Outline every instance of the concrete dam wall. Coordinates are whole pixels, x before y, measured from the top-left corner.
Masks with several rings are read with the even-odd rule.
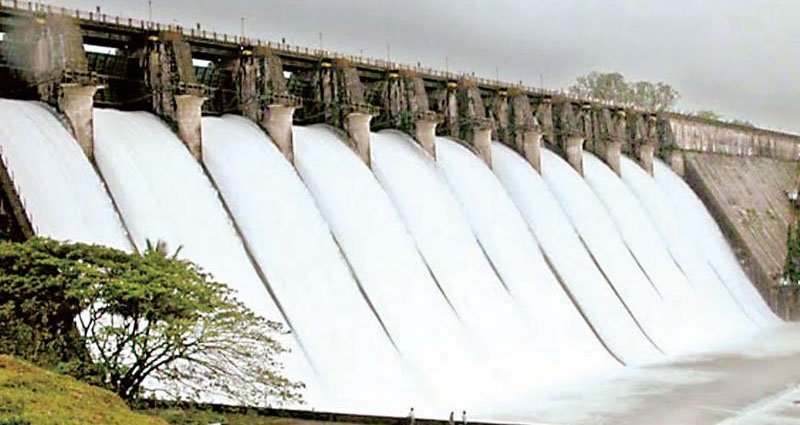
[[[798,159],[800,155],[800,137],[738,125],[718,124],[690,117],[670,116],[669,121],[674,144],[680,152],[679,168],[683,170],[685,179],[701,198],[734,248],[750,279],[755,283],[762,295],[782,317],[793,318],[797,316],[796,294],[788,288],[779,286],[786,257],[788,226],[795,222],[795,214],[788,195],[798,189]]]
[[[0,152],[6,237],[20,239],[34,235],[109,245],[130,251],[158,238],[230,285],[256,314],[283,322],[292,332],[282,342],[293,350],[282,358],[288,377],[307,383],[306,398],[312,409],[380,414],[403,412],[410,406],[429,416],[462,408],[487,421],[509,418],[531,405],[530,399],[557,388],[580,388],[584,378],[631,373],[758,339],[783,326],[755,287],[778,265],[777,234],[790,218],[774,198],[791,176],[788,158],[735,157],[716,154],[732,135],[705,122],[692,131],[690,119],[465,76],[208,34],[122,19],[36,9],[32,6],[0,8],[0,28],[4,33],[0,99]],[[754,149],[743,148],[743,134],[732,145],[741,153],[790,152],[777,133]],[[743,268],[718,227],[718,222],[738,249],[754,259]],[[741,206],[754,209],[764,222],[741,224]],[[764,188],[757,193],[731,189],[734,179]],[[116,49],[106,53],[84,52],[84,42]],[[56,29],[65,25],[81,37],[58,38]],[[33,49],[43,52],[34,62],[14,52]],[[211,66],[195,67],[192,59],[210,60]]]

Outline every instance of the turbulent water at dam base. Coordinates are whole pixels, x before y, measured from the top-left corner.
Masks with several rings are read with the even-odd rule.
[[[371,168],[366,165],[331,126],[293,127],[294,164],[290,163],[259,126],[237,115],[202,118],[203,156],[197,161],[170,128],[152,113],[94,109],[95,162],[90,161],[56,115],[45,104],[0,99],[0,155],[36,235],[99,244],[130,251],[143,248],[148,240],[162,240],[236,290],[240,300],[260,316],[283,322],[293,332],[282,341],[292,351],[281,359],[288,377],[307,384],[304,409],[402,416],[413,406],[418,416],[445,419],[449,412],[467,410],[470,420],[572,423],[650,423],[628,419],[647,411],[652,424],[675,413],[693,395],[710,406],[729,406],[696,410],[681,423],[737,417],[726,424],[750,424],[787,404],[794,394],[784,379],[767,379],[799,368],[798,330],[779,321],[748,279],[715,221],[688,185],[666,165],[656,160],[653,176],[623,156],[620,177],[591,153],[584,153],[583,177],[557,154],[543,148],[540,174],[521,156],[503,144],[493,142],[491,169],[460,141],[437,137],[435,160],[406,134],[390,130],[370,134]]]

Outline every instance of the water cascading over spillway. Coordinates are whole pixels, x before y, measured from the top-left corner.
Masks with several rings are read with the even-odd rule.
[[[520,156],[509,148],[498,143],[492,143],[493,169],[517,206],[542,248],[544,254],[585,316],[609,350],[618,358],[627,364],[641,364],[660,360],[663,356],[642,331],[614,291],[611,285],[598,268],[567,217],[540,175]]]
[[[602,202],[609,215],[613,220],[624,243],[647,278],[657,289],[670,316],[670,325],[673,332],[671,336],[676,342],[677,352],[697,351],[709,345],[709,341],[716,338],[716,329],[711,325],[713,321],[705,320],[707,313],[703,303],[695,297],[689,282],[672,258],[656,228],[634,194],[610,168],[598,158],[586,151],[583,155],[584,179]]]
[[[542,153],[542,174],[546,183],[563,208],[590,254],[607,280],[614,288],[622,301],[637,321],[642,330],[654,344],[668,354],[680,352],[677,332],[670,329],[670,318],[659,293],[650,280],[642,271],[624,243],[603,206],[581,176],[564,160],[553,152],[545,149]]]
[[[479,361],[472,344],[467,339],[458,318],[427,268],[392,203],[368,167],[350,150],[333,130],[324,126],[294,127],[294,145],[296,168],[312,194],[374,308],[403,357],[430,390],[449,406],[479,406],[490,394],[497,393],[497,383]]]
[[[413,140],[395,130],[371,134],[372,170],[393,202],[433,275],[462,321],[481,343],[480,349],[503,373],[503,380],[511,392],[512,384],[520,388],[543,383],[556,369],[545,365],[554,365],[553,358],[546,362],[544,342],[535,339],[533,328],[525,319],[519,306],[491,266],[474,236],[466,219],[446,183],[437,173],[436,165]]]
[[[313,199],[292,166],[264,132],[253,122],[239,116],[203,117],[203,161],[221,193],[255,258],[262,267],[281,308],[305,350],[326,391],[327,409],[379,413],[404,411],[410,404],[419,405],[401,367],[399,356],[363,297]]]
[[[756,325],[741,304],[733,296],[705,259],[704,255],[691,239],[690,231],[680,220],[673,207],[672,202],[657,185],[654,179],[632,160],[624,156],[620,160],[622,180],[635,194],[648,213],[671,255],[688,280],[701,304],[707,312],[706,320],[716,322],[711,325],[715,328],[720,341],[745,335],[754,329]]]
[[[48,106],[43,103],[0,99],[0,155],[36,235],[71,241],[100,244],[129,251],[131,247],[122,224],[106,191],[88,159],[72,136]]]
[[[439,174],[451,189],[487,257],[519,307],[526,314],[531,333],[526,335],[535,345],[540,368],[547,370],[539,375],[573,376],[607,369],[618,364],[603,347],[589,326],[581,316],[547,265],[536,242],[519,212],[500,183],[488,167],[468,149],[451,139],[440,137],[437,141],[437,162]],[[421,157],[419,163],[430,163],[430,159]]]
[[[684,219],[702,250],[712,267],[731,290],[736,298],[744,305],[750,315],[756,319],[760,324],[767,325],[775,324],[780,322],[761,296],[745,273],[718,225],[697,195],[688,184],[660,160],[655,160],[654,165],[654,177],[659,187],[664,190],[672,201],[677,214]]]
[[[199,164],[173,132],[154,115],[143,112],[124,112],[108,109],[94,109],[95,154],[97,165],[107,184],[136,246],[143,250],[148,242],[165,241],[170,252],[180,248],[179,256],[191,260],[236,291],[237,298],[257,314],[270,320],[281,321],[281,316],[256,272],[215,190]],[[281,338],[284,345],[292,349],[293,353],[278,360],[285,362],[289,379],[304,381],[309,387],[306,396],[311,403],[315,400],[313,375],[303,361],[300,349],[295,347],[291,338]]]

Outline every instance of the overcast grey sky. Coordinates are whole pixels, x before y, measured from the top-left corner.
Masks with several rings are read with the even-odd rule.
[[[317,48],[320,34],[325,49],[385,58],[388,44],[392,60],[444,69],[447,54],[450,69],[494,78],[498,69],[500,79],[554,88],[567,87],[576,77],[593,70],[622,72],[627,78],[669,82],[683,94],[678,106],[683,110],[712,109],[728,117],[746,119],[758,125],[800,133],[800,85],[800,1],[796,0],[516,0],[192,0],[151,0],[154,20],[191,26],[199,22],[204,28],[238,35],[241,17],[245,17],[245,35],[274,40],[284,39],[295,44]],[[48,0],[53,3],[90,10],[100,5],[103,12],[141,18],[147,17],[147,0]]]

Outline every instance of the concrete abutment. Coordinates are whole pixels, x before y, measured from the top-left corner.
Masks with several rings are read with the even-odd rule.
[[[88,158],[93,161],[94,159],[94,140],[93,121],[94,95],[100,87],[92,85],[68,84],[61,84],[59,89],[58,108],[66,117],[70,125],[72,133],[74,137]]]
[[[189,150],[193,157],[199,161],[202,161],[202,105],[205,99],[199,96],[191,94],[181,94],[175,96],[176,110],[174,120],[177,126],[178,135],[181,140]]]
[[[372,114],[361,112],[352,112],[346,115],[346,119],[344,127],[348,135],[347,142],[350,147],[368,167],[371,167],[370,140],[370,123],[372,119]]]
[[[267,106],[260,125],[266,130],[273,142],[290,163],[294,164],[293,135],[292,129],[295,107],[279,104],[272,104]]]
[[[414,124],[414,131],[413,138],[419,143],[422,148],[429,156],[435,160],[437,159],[436,144],[436,129],[438,122],[432,119],[417,119]]]

